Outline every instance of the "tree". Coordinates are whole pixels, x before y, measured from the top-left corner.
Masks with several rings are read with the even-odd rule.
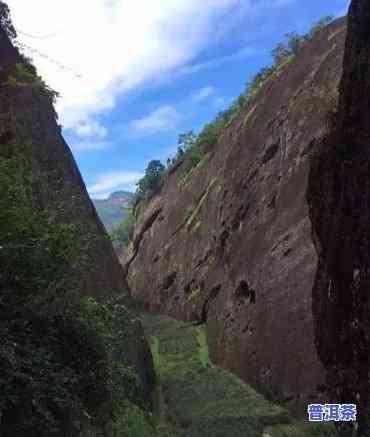
[[[288,42],[288,50],[289,48],[291,54],[296,55],[298,54],[302,46],[302,37],[296,32],[290,32],[284,35],[287,38]]]
[[[286,57],[290,55],[290,51],[286,46],[285,44],[281,43],[280,43],[272,50],[271,54],[273,58],[276,65],[278,65],[283,62],[286,58]]]
[[[160,188],[165,171],[165,167],[158,159],[150,161],[146,170],[145,175],[137,184],[137,193],[140,197],[148,199],[154,195],[156,191]]]
[[[135,222],[135,218],[132,210],[128,210],[126,214],[124,220],[117,226],[112,230],[111,235],[112,240],[121,242],[125,245],[128,245],[130,241],[132,241],[134,233]]]
[[[179,135],[178,142],[179,147],[180,147],[185,151],[189,150],[190,149],[196,144],[197,138],[196,134],[191,130],[192,131],[189,131]]]
[[[18,36],[17,35],[16,31],[11,21],[9,8],[7,4],[1,1],[0,2],[0,26],[10,39],[14,39]]]
[[[308,37],[309,39],[313,37],[316,33],[323,29],[332,22],[335,18],[336,17],[330,15],[322,18],[317,22],[313,25],[308,35]]]

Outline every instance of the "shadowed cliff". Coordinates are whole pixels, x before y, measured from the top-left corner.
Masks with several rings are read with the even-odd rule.
[[[370,286],[370,229],[369,225],[370,213],[370,127],[369,123],[370,107],[370,5],[368,1],[352,0],[348,21],[348,34],[345,51],[343,76],[341,81],[338,110],[332,114],[330,133],[319,146],[312,162],[308,195],[313,228],[319,260],[313,294],[316,341],[320,358],[326,369],[328,390],[332,401],[357,404],[359,412],[359,426],[356,436],[367,437],[370,432],[369,374],[370,332],[369,308]],[[351,424],[338,425],[341,436],[352,436],[353,428]]]
[[[88,196],[85,186],[70,150],[63,138],[50,97],[44,93],[28,77],[15,77],[25,75],[20,66],[17,71],[17,66],[29,64],[26,60],[11,43],[4,31],[0,28],[0,112],[1,116],[0,133],[1,148],[0,157],[11,156],[19,152],[22,146],[29,145],[29,159],[32,166],[32,174],[39,180],[38,191],[34,192],[35,204],[42,210],[48,210],[53,219],[60,223],[73,222],[80,232],[77,232],[85,249],[75,268],[79,271],[80,289],[90,295],[101,296],[119,292],[128,292],[128,288],[123,277],[122,270],[115,255],[110,241]],[[11,86],[5,82],[11,74],[18,83]]]

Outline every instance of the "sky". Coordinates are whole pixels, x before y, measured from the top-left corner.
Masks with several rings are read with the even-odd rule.
[[[314,22],[327,15],[341,16],[346,14],[349,1],[294,0],[65,0],[7,0],[23,52],[32,59],[46,83],[60,94],[56,107],[64,135],[75,157],[92,198],[104,198],[116,190],[135,190],[135,184],[142,176],[149,161],[156,158],[165,161],[176,152],[178,134],[191,130],[198,132],[243,91],[247,82],[263,67],[271,63],[270,52],[278,42],[282,42],[286,33],[293,31],[303,34],[309,30]]]

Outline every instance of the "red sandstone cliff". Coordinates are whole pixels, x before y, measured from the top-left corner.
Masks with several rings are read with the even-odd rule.
[[[285,402],[303,416],[310,401],[327,401],[325,372],[315,346],[312,293],[318,260],[313,239],[306,195],[311,151],[322,139],[328,131],[328,116],[338,101],[337,90],[341,76],[346,29],[345,19],[340,19],[316,35],[302,50],[300,54],[275,77],[267,82],[244,111],[222,135],[214,147],[188,178],[184,179],[182,165],[172,172],[160,193],[154,197],[139,219],[134,246],[136,252],[130,265],[128,277],[136,297],[144,300],[148,308],[168,313],[182,319],[206,322],[213,361],[229,369],[271,397]]]

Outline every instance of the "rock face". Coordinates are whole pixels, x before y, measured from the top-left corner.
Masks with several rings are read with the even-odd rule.
[[[357,404],[359,415],[359,427],[356,435],[362,437],[370,435],[370,388],[369,384],[370,330],[369,308],[370,304],[370,230],[369,226],[370,214],[369,198],[370,194],[369,170],[370,166],[370,127],[368,122],[370,114],[370,3],[365,0],[353,0],[349,13],[348,34],[345,52],[343,77],[341,82],[339,105],[329,133],[319,146],[312,164],[308,196],[317,250],[319,257],[318,270],[313,291],[315,332],[319,355],[327,371],[327,381],[331,398],[337,402]],[[352,425],[339,426],[341,436],[352,436]]]
[[[161,192],[155,196],[140,217],[136,232],[133,257],[128,264],[128,277],[136,297],[142,299],[151,310],[159,310],[181,319],[206,322],[212,359],[223,367],[231,370],[262,392],[277,400],[284,401],[298,414],[305,415],[308,402],[327,401],[325,371],[315,346],[312,292],[317,271],[318,260],[313,239],[306,195],[311,151],[328,132],[328,114],[338,102],[337,88],[341,77],[346,28],[345,19],[333,23],[314,37],[279,75],[265,84],[243,113],[223,134],[213,149],[186,179],[181,166],[171,173]]]
[[[101,296],[128,290],[120,265],[115,255],[110,241],[87,193],[84,183],[68,146],[61,135],[61,130],[56,121],[56,115],[50,98],[42,93],[32,84],[23,84],[21,80],[18,86],[8,87],[6,80],[17,64],[23,64],[25,60],[11,43],[4,31],[0,28],[0,157],[6,153],[15,154],[20,152],[19,147],[28,147],[32,164],[32,173],[41,182],[41,187],[35,195],[35,201],[39,208],[48,210],[55,220],[60,222],[73,223],[79,230],[83,255],[78,266],[79,289],[89,295]]]

